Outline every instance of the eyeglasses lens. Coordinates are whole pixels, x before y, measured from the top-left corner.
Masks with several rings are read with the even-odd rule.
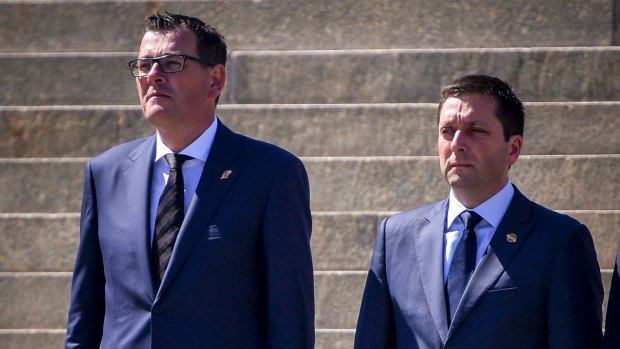
[[[174,55],[170,56],[166,56],[158,58],[144,58],[135,60],[131,62],[130,66],[133,76],[146,76],[151,70],[154,63],[158,63],[161,70],[165,73],[171,73],[178,72],[182,70],[184,66],[184,57],[179,55]]]

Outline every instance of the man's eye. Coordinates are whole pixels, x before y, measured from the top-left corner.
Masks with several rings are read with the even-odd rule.
[[[182,67],[182,63],[178,61],[172,60],[167,60],[161,63],[164,65],[164,70],[169,71],[178,71]]]
[[[141,71],[146,72],[150,71],[152,66],[152,62],[148,61],[140,61],[138,62],[137,63],[137,68]]]

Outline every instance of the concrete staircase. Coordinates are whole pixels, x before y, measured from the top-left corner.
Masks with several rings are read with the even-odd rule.
[[[526,103],[525,152],[511,172],[512,179],[528,197],[586,222],[593,234],[607,290],[620,231],[620,51],[619,0],[495,1],[491,0],[449,1],[310,0],[302,2],[277,0],[197,1],[30,1],[0,0],[0,85],[5,87],[0,95],[0,295],[0,348],[55,348],[62,347],[72,268],[77,245],[83,169],[86,159],[118,143],[153,133],[153,129],[142,119],[133,82],[125,63],[136,55],[144,16],[159,10],[179,11],[206,19],[225,34],[231,52],[228,67],[229,81],[218,112],[223,121],[234,130],[281,145],[303,158],[310,175],[314,224],[312,243],[315,264],[317,348],[351,348],[358,309],[378,222],[386,215],[443,198],[449,189],[439,175],[435,144],[435,112],[440,86],[466,73],[489,73],[507,79]]]

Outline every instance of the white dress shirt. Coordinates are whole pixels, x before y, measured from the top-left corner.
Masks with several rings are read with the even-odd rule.
[[[486,252],[488,246],[498,226],[507,210],[514,193],[514,189],[509,179],[504,187],[497,193],[493,196],[474,208],[469,209],[474,211],[484,219],[475,227],[477,243],[476,266]],[[463,234],[464,226],[458,217],[464,211],[468,209],[461,203],[456,198],[451,189],[449,198],[448,209],[445,225],[447,228],[444,234],[444,281],[446,280],[454,252]]]
[[[216,115],[213,123],[192,143],[179,153],[190,156],[194,159],[185,161],[182,167],[184,186],[184,212],[186,213],[196,190],[199,181],[213,142],[217,128],[218,122]],[[154,232],[155,222],[158,203],[164,187],[167,182],[169,175],[169,167],[163,156],[173,153],[162,141],[158,132],[156,135],[156,149],[151,180],[150,221],[151,235]]]

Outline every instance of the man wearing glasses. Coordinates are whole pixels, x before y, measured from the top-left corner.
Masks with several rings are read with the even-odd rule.
[[[135,80],[144,116],[156,129],[155,135],[115,147],[89,161],[86,167],[80,230],[80,242],[74,271],[65,348],[312,348],[314,344],[313,270],[309,243],[311,231],[308,177],[300,159],[278,147],[234,133],[219,120],[214,111],[225,82],[226,46],[222,37],[215,29],[196,18],[167,13],[148,16],[138,59],[128,63]]]

